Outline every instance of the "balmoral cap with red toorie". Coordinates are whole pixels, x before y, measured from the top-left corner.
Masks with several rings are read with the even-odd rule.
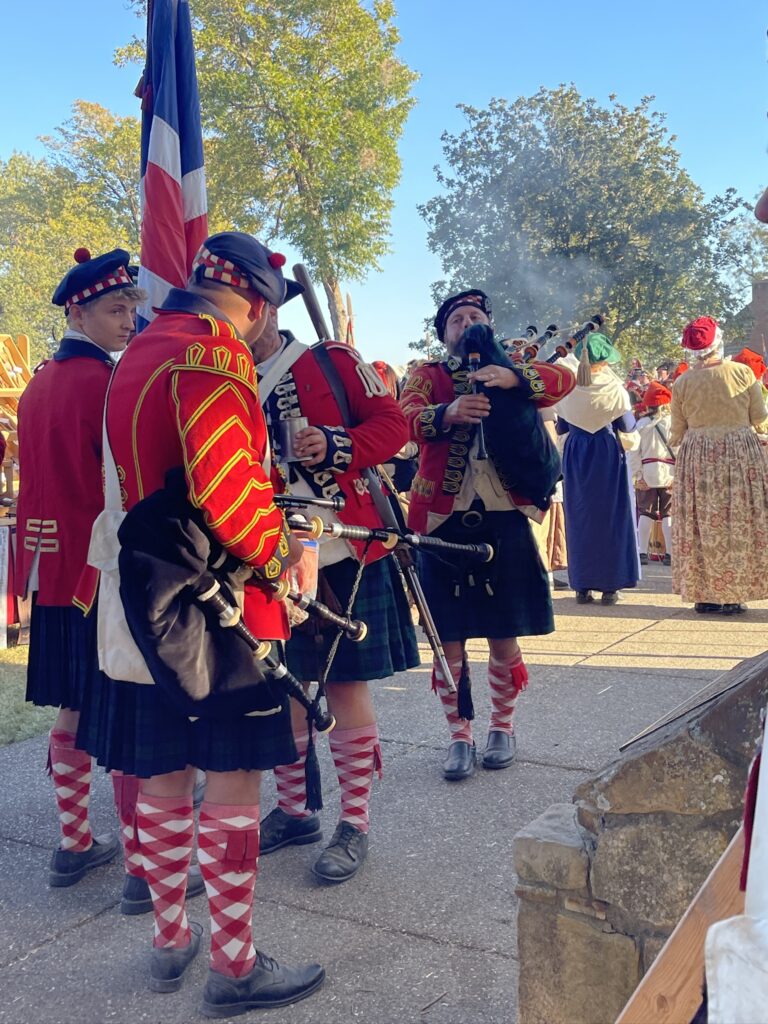
[[[100,256],[92,258],[88,248],[78,248],[74,254],[75,266],[68,271],[56,289],[52,298],[52,304],[65,307],[66,312],[74,304],[83,305],[116,289],[136,286],[128,269],[129,253],[121,249],[116,249]]]
[[[283,276],[282,268],[287,260],[283,254],[271,251],[254,237],[245,233],[232,231],[215,234],[204,241],[193,262],[192,273],[195,280],[208,279],[231,287],[250,288],[256,291],[271,305],[278,307],[303,292],[303,286]]]

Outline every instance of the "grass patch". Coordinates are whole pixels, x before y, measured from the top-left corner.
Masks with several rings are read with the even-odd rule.
[[[23,740],[48,731],[56,717],[57,709],[47,708],[39,708],[25,702],[26,673],[28,646],[18,646],[0,651],[0,746]]]

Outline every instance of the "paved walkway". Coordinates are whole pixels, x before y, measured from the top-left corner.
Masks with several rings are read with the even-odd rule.
[[[514,1024],[517,964],[511,843],[515,832],[555,801],[567,801],[581,778],[617,755],[618,746],[744,658],[764,651],[768,603],[734,619],[697,616],[669,593],[669,569],[650,566],[643,584],[617,607],[577,606],[570,592],[556,594],[557,633],[524,642],[532,682],[518,710],[519,760],[510,771],[482,773],[459,785],[443,782],[440,771],[446,732],[438,700],[430,694],[427,670],[412,672],[376,685],[386,776],[374,786],[370,859],[359,879],[339,888],[317,888],[308,870],[318,847],[290,848],[262,858],[255,915],[256,941],[268,954],[287,961],[320,960],[329,976],[322,992],[292,1008],[252,1014],[240,1019],[294,1024]],[[178,995],[152,995],[145,989],[151,924],[147,918],[123,918],[115,910],[122,877],[119,865],[100,870],[72,889],[50,891],[44,882],[56,831],[50,785],[44,773],[45,740],[41,737],[0,750],[0,1022],[4,1024],[187,1023],[201,1019],[197,1009],[206,966],[202,956]],[[487,688],[482,682],[483,643],[472,644],[478,740],[482,742],[488,718]],[[321,748],[327,806],[322,815],[326,834],[333,832],[338,805],[328,751]],[[97,830],[114,828],[109,785],[99,776],[93,801]],[[266,780],[262,807],[274,806],[272,777]],[[190,915],[208,924],[205,904],[197,901]]]

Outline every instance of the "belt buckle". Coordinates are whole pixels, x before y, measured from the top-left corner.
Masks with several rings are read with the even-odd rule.
[[[470,509],[462,514],[461,518],[461,522],[463,526],[469,529],[475,529],[479,527],[483,520],[483,516],[481,512],[475,509]]]

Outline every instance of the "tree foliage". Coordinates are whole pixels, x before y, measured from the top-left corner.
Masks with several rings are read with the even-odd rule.
[[[743,289],[751,275],[767,267],[765,234],[745,227],[747,205],[731,190],[709,202],[681,165],[663,114],[651,110],[652,96],[631,109],[611,98],[610,108],[582,98],[572,84],[510,101],[495,98],[484,111],[461,105],[468,126],[457,135],[442,134],[446,167],[435,168],[441,192],[419,209],[429,226],[429,247],[440,256],[447,280],[435,283],[435,298],[472,286],[482,287],[493,299],[497,326],[504,334],[519,334],[526,324],[556,322],[566,327],[607,310],[607,327],[625,354],[651,359],[674,350],[684,323],[705,312],[727,322],[749,299]]]
[[[344,337],[346,325],[339,280],[363,278],[387,251],[393,189],[401,174],[397,145],[412,103],[410,91],[416,76],[395,56],[399,35],[394,25],[395,9],[392,0],[280,0],[196,0],[193,6],[195,44],[203,126],[208,142],[209,205],[219,223],[258,234],[266,241],[287,240],[300,251],[307,266],[324,284],[336,336]],[[141,59],[142,43],[137,42],[117,54],[120,61]],[[145,13],[145,0],[134,0],[138,12]]]
[[[73,106],[73,117],[46,143],[47,155],[40,160],[18,152],[0,163],[0,328],[5,334],[29,333],[36,360],[50,353],[50,341],[62,335],[64,326],[63,312],[50,304],[51,296],[64,273],[71,266],[74,249],[84,245],[96,254],[119,246],[128,250],[133,258],[138,257],[139,123],[135,119],[117,118],[98,105],[79,102]]]

